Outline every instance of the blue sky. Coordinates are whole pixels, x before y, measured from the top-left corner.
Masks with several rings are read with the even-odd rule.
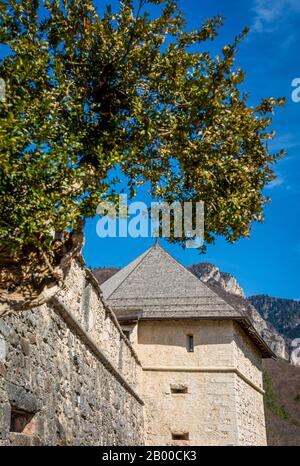
[[[280,297],[300,299],[300,237],[299,233],[300,227],[300,103],[294,103],[291,98],[292,90],[291,81],[300,77],[299,49],[300,39],[300,0],[188,0],[179,2],[185,13],[189,29],[197,28],[205,18],[217,15],[225,16],[225,25],[220,31],[220,37],[210,47],[215,53],[219,52],[222,45],[232,41],[237,34],[246,26],[251,27],[251,33],[240,47],[237,59],[237,65],[243,68],[247,75],[244,89],[250,92],[249,104],[257,104],[262,97],[275,96],[287,96],[287,107],[279,109],[275,117],[273,127],[277,133],[277,137],[272,143],[272,150],[286,149],[289,153],[277,166],[276,170],[278,177],[265,191],[273,199],[265,212],[265,223],[254,225],[250,239],[241,240],[232,245],[219,238],[215,245],[209,246],[205,255],[199,256],[198,252],[192,249],[184,250],[179,246],[169,245],[165,240],[161,241],[164,247],[181,262],[186,265],[201,261],[212,262],[223,270],[232,273],[244,288],[247,295],[262,293]],[[88,220],[85,228],[86,242],[83,253],[87,265],[92,267],[115,266],[124,266],[152,244],[154,239],[148,238],[110,238],[100,239],[96,233],[96,219]],[[0,47],[0,53],[6,51],[5,47]],[[112,0],[112,6],[116,5],[118,0]],[[106,3],[101,1],[99,5]]]
[[[243,239],[232,245],[219,238],[215,245],[209,246],[206,254],[201,256],[193,249],[184,250],[179,246],[169,245],[165,240],[161,241],[164,247],[185,265],[200,261],[208,261],[233,274],[244,288],[247,295],[262,293],[280,297],[300,299],[300,219],[300,103],[294,103],[291,98],[292,88],[291,83],[293,79],[300,77],[299,49],[300,39],[300,0],[222,0],[208,1],[191,0],[180,3],[185,12],[189,28],[195,28],[207,17],[220,14],[227,19],[213,48],[217,52],[222,44],[229,42],[247,25],[252,29],[248,39],[240,46],[237,62],[247,73],[245,88],[250,94],[249,103],[257,103],[262,97],[273,96],[287,96],[286,107],[278,110],[273,126],[278,135],[271,145],[274,150],[285,148],[288,152],[286,158],[280,161],[276,169],[278,178],[266,191],[273,201],[265,210],[266,219],[263,224],[254,225],[250,239]],[[124,266],[152,244],[154,239],[136,238],[110,238],[100,239],[96,234],[96,220],[88,220],[86,227],[86,244],[84,250],[84,255],[87,265],[94,267],[107,266]]]

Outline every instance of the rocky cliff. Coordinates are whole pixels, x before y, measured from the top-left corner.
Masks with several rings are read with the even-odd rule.
[[[219,287],[228,293],[245,299],[245,295],[244,291],[233,276],[227,272],[223,272],[217,267],[210,263],[205,262],[191,265],[187,268],[201,280],[215,286]],[[248,301],[244,303],[244,307],[255,327],[260,334],[269,345],[277,356],[284,359],[288,359],[288,353],[286,348],[287,339],[276,330],[272,323],[262,317],[259,311],[251,302]]]
[[[247,312],[256,329],[257,329],[260,334],[269,345],[277,356],[283,359],[289,360],[289,354],[288,350],[289,346],[289,341],[284,335],[280,334],[274,326],[269,322],[261,317],[261,316],[257,309],[252,305],[247,308]]]
[[[213,285],[221,287],[224,291],[244,298],[245,296],[244,291],[233,276],[226,272],[222,272],[219,268],[210,263],[206,262],[200,262],[202,263],[197,263],[190,266],[188,268],[193,274],[199,278],[204,282],[207,282]]]
[[[296,338],[300,338],[300,301],[288,299],[276,298],[265,295],[258,295],[247,298],[250,302],[259,312],[263,318],[269,322],[283,335],[288,339],[292,340]]]

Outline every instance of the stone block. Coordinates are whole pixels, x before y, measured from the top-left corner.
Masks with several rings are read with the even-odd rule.
[[[0,363],[0,377],[5,377],[6,375],[7,370],[6,369],[5,365],[1,362]]]
[[[30,345],[29,341],[24,338],[21,338],[20,343],[22,351],[25,356],[29,356],[30,354]]]
[[[21,410],[24,410],[28,412],[35,413],[40,407],[36,397],[33,393],[29,391],[22,387],[7,381],[6,385],[8,397],[11,405]]]
[[[8,337],[10,333],[10,329],[9,327],[3,319],[0,319],[0,332],[4,338],[6,338]]]
[[[7,346],[6,342],[4,338],[0,338],[0,360],[1,362],[5,362],[6,358],[7,350]]]

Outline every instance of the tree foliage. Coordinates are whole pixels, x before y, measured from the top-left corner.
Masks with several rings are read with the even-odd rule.
[[[0,61],[0,75],[6,82],[6,100],[0,104],[0,162],[1,218],[0,222],[1,250],[19,255],[30,246],[46,251],[53,248],[54,232],[74,229],[81,219],[95,215],[98,202],[114,192],[111,184],[106,181],[107,173],[117,165],[126,176],[132,193],[140,183],[149,182],[154,197],[168,201],[201,200],[205,202],[206,241],[211,242],[216,235],[224,235],[230,242],[248,235],[253,221],[262,219],[265,200],[262,189],[274,176],[272,166],[281,154],[270,154],[266,142],[274,136],[269,128],[274,107],[283,103],[283,99],[266,98],[255,107],[247,105],[247,96],[240,92],[245,73],[234,64],[237,47],[247,30],[223,48],[219,56],[213,56],[207,51],[206,42],[216,38],[223,18],[208,19],[198,30],[188,31],[184,18],[175,1],[143,0],[134,8],[133,0],[124,0],[116,13],[108,6],[104,14],[98,13],[93,0],[46,0],[42,3],[36,0],[5,0],[1,2],[0,41],[10,47],[11,53]],[[157,17],[147,14],[147,3],[157,4]]]

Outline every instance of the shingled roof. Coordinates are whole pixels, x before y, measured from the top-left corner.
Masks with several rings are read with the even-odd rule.
[[[218,320],[229,319],[238,321],[260,349],[264,357],[274,357],[274,354],[257,332],[246,314],[247,308],[247,301],[224,292],[201,281],[161,247],[159,243],[155,243],[152,247],[114,275],[101,285],[104,300],[116,313],[120,320],[127,320],[204,319],[214,319]]]

